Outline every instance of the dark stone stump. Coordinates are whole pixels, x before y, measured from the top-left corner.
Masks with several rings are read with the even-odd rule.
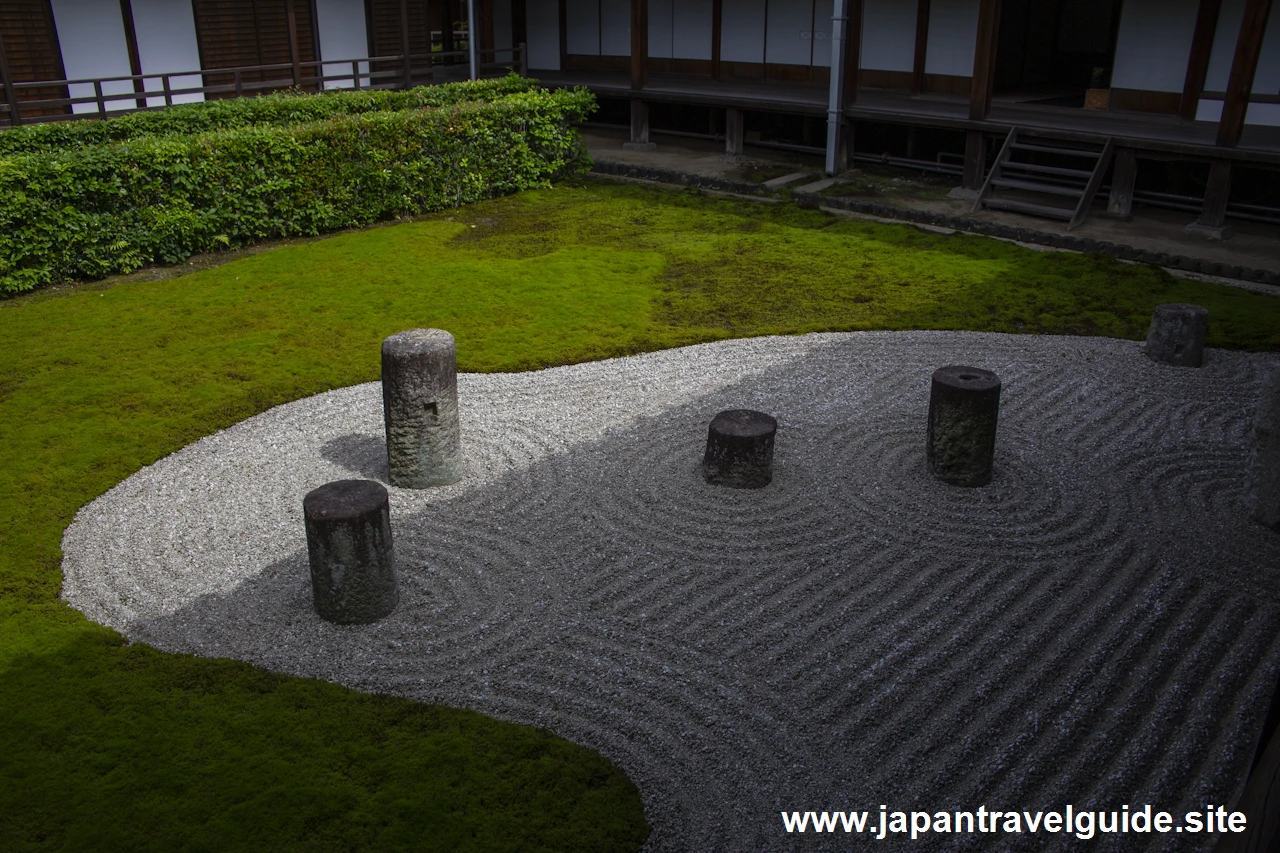
[[[399,602],[389,517],[389,501],[386,489],[378,483],[366,480],[343,480],[326,484],[308,493],[304,499],[304,514],[315,609],[322,618],[340,624],[371,623],[391,613]]]
[[[1280,531],[1280,365],[1274,365],[1264,373],[1262,387],[1252,440],[1252,450],[1247,482],[1248,501],[1252,518],[1267,527]]]
[[[1205,308],[1191,304],[1173,303],[1157,306],[1153,313],[1145,348],[1146,354],[1155,361],[1177,366],[1201,367],[1208,327],[1209,313]]]
[[[997,425],[1001,384],[997,375],[989,371],[973,367],[952,365],[940,368],[932,374],[928,421],[927,460],[930,472],[938,479],[953,485],[971,487],[988,485],[991,480]]]
[[[463,470],[458,413],[455,340],[448,332],[436,329],[414,329],[390,336],[382,343],[382,379],[387,452],[391,483],[396,486],[417,489],[453,483],[461,479]]]
[[[774,440],[778,422],[770,415],[755,411],[738,409],[722,411],[715,416],[710,425],[702,469],[705,480],[710,484],[732,488],[761,488],[771,483]]]

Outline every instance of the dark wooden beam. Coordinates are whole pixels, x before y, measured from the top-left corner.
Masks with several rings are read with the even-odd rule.
[[[558,0],[559,55],[560,71],[567,71],[568,58],[567,39],[567,4],[566,0]]]
[[[1194,224],[1198,232],[1214,239],[1223,239],[1229,235],[1229,230],[1225,226],[1225,216],[1230,194],[1232,163],[1226,160],[1213,160],[1210,165],[1210,171],[1205,193],[1202,213]]]
[[[1244,15],[1237,43],[1219,126],[1216,144],[1224,147],[1234,147],[1239,141],[1242,132],[1259,57],[1260,50],[1273,0],[1246,0]]]
[[[131,0],[120,0],[121,14],[131,72],[135,78],[142,74],[141,64],[136,32],[136,28],[131,5]],[[135,79],[132,84],[134,92],[140,94],[146,91],[143,81]],[[135,103],[138,109],[143,109],[147,106],[145,98],[138,98]]]
[[[980,0],[979,7],[977,40],[975,45],[974,68],[971,84],[969,119],[974,120],[985,120],[989,114],[994,76],[1001,7],[1000,0]]]
[[[1107,212],[1109,216],[1127,221],[1132,218],[1133,193],[1136,177],[1136,153],[1134,149],[1121,147],[1116,150]]]
[[[489,56],[489,61],[495,61],[496,57],[492,52],[495,46],[495,18],[493,0],[476,0],[476,12],[479,20],[477,24],[478,32],[478,46],[482,52],[479,61],[484,62],[484,56]]]
[[[17,104],[15,90],[8,65],[2,37],[0,39],[0,82],[3,86],[6,104],[9,106],[8,119],[11,125],[16,126],[21,124],[20,112]]]
[[[512,0],[511,6],[512,16],[512,46],[517,46],[528,41],[527,30],[527,0]]]
[[[400,34],[401,50],[403,58],[403,83],[405,90],[412,87],[412,72],[410,56],[409,21],[408,0],[399,0],[400,22]]]
[[[647,0],[631,0],[631,89],[636,90],[643,90],[647,84],[648,56],[648,7]]]
[[[917,0],[917,12],[914,59],[911,87],[910,91],[912,95],[919,95],[923,90],[925,70],[930,9],[930,0]]]
[[[980,191],[984,181],[987,153],[987,141],[985,135],[980,131],[967,131],[966,136],[966,144],[964,168],[962,178],[962,187],[969,190]]]
[[[844,108],[856,104],[860,79],[860,52],[864,6],[864,0],[848,0],[848,15],[845,48],[845,71]]]
[[[1179,117],[1189,122],[1195,119],[1199,101],[1204,86],[1222,4],[1222,0],[1200,0],[1196,24],[1180,103]]]
[[[723,13],[723,0],[712,0],[712,45],[711,49],[712,79],[719,80],[721,76],[721,70],[720,66]]]
[[[292,65],[292,72],[293,86],[296,88],[300,86],[302,74],[300,62],[299,44],[297,30],[296,14],[294,4],[295,0],[285,0],[285,6],[290,56],[290,61]]]

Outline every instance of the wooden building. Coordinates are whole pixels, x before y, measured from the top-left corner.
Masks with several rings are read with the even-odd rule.
[[[992,184],[1034,185],[1036,167],[1050,189],[1074,172],[1085,193],[1090,176],[1111,177],[1113,213],[1126,216],[1138,161],[1181,160],[1209,169],[1201,231],[1221,237],[1233,167],[1280,168],[1280,23],[1270,0],[474,0],[476,45],[492,59],[525,43],[527,68],[548,85],[583,85],[628,107],[634,145],[648,145],[650,109],[658,104],[695,106],[716,113],[729,152],[742,150],[745,115],[809,116],[832,172],[843,168],[859,127],[890,125],[950,131],[963,136],[964,186],[996,207]],[[466,37],[466,0],[5,0],[0,5],[0,60],[6,103],[80,97],[71,112],[91,113],[259,91],[284,77],[310,86],[391,85],[443,78],[436,53],[452,54]],[[1019,164],[1016,151],[1050,148],[1041,155]],[[277,65],[273,72],[216,71]],[[1074,155],[1084,159],[1077,169],[1062,166]]]

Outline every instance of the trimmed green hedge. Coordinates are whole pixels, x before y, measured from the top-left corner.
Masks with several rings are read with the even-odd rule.
[[[512,74],[502,78],[418,87],[407,91],[330,91],[318,94],[278,93],[264,96],[175,105],[162,110],[131,113],[101,121],[90,120],[27,125],[0,132],[0,156],[89,146],[150,136],[202,133],[255,125],[288,125],[327,119],[338,115],[450,106],[464,102],[491,101],[513,94],[539,89],[538,81]]]
[[[197,252],[283,236],[314,235],[400,215],[438,210],[538,186],[586,168],[585,151],[574,125],[594,108],[594,98],[584,90],[536,91],[513,93],[489,103],[465,103],[443,108],[337,116],[325,121],[285,126],[251,126],[194,136],[145,137],[111,145],[0,158],[0,292],[16,293],[61,280],[100,278],[157,262],[177,263]]]

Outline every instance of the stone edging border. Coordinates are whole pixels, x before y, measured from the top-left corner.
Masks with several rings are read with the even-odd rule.
[[[1280,286],[1280,273],[1160,252],[1154,252],[1101,240],[1051,233],[920,210],[904,209],[873,202],[792,192],[789,199],[805,207],[815,208],[822,206],[882,217],[1074,251],[1098,253],[1124,260],[1210,275]],[[732,181],[673,170],[621,163],[596,161],[591,169],[592,173],[660,182],[716,191],[748,195],[771,196],[771,192],[761,184]]]

